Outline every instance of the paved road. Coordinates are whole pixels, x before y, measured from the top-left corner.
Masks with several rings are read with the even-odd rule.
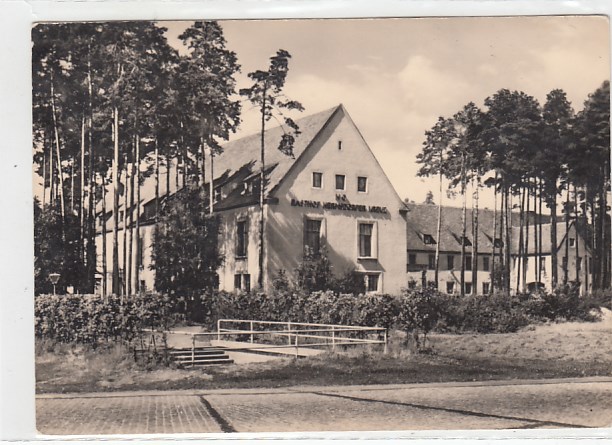
[[[100,393],[73,395],[45,395],[37,397],[37,428],[43,434],[99,434],[252,432],[405,430],[426,429],[514,429],[537,428],[576,428],[612,426],[612,378],[589,378],[585,379],[504,382],[332,387],[299,387],[282,389]]]

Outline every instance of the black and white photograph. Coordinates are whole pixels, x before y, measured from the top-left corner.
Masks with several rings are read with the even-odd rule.
[[[33,239],[36,426],[39,437],[106,435],[562,429],[612,428],[612,246],[610,172],[610,21],[606,15],[324,19],[132,21],[38,21],[31,26]]]

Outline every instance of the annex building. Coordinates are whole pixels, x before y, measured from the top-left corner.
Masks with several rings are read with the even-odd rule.
[[[284,270],[290,279],[294,278],[296,268],[307,252],[326,252],[336,276],[352,271],[362,274],[368,292],[399,293],[406,285],[406,206],[396,192],[363,137],[343,106],[340,106],[297,120],[301,132],[294,143],[294,157],[287,156],[276,149],[283,134],[281,127],[271,128],[265,132],[266,160],[266,191],[263,209],[264,225],[263,287],[267,291],[280,271]],[[214,157],[214,212],[221,216],[220,247],[226,261],[218,271],[219,288],[227,291],[248,290],[256,285],[260,271],[259,248],[259,227],[262,212],[259,205],[260,133],[225,144],[223,154]],[[150,266],[154,224],[151,214],[151,178],[143,186],[143,200],[137,209],[127,210],[141,212],[140,242],[141,250],[133,255],[132,268],[136,265],[135,257],[139,255],[141,288],[154,290],[155,272]],[[106,281],[109,290],[112,273],[112,217],[107,213],[106,260],[107,274],[98,278]],[[123,280],[135,280],[136,273],[129,273],[128,261],[120,255],[119,264]],[[135,244],[135,234],[120,226],[119,243]],[[98,267],[100,272],[103,239],[101,230],[97,237]],[[166,192],[166,199],[181,188],[177,180]],[[131,288],[136,289],[136,282],[131,282]]]
[[[473,231],[472,210],[466,209],[466,237],[462,242],[462,208],[442,206],[440,239],[437,238],[438,206],[433,204],[407,204],[407,265],[406,270],[408,287],[420,286],[424,278],[428,283],[435,280],[435,251],[439,248],[438,290],[451,294],[460,294],[461,243],[465,243],[465,293],[487,294],[490,290],[493,267],[493,254],[495,254],[495,262],[499,264],[503,242],[500,238],[499,215],[497,228],[495,224],[495,212],[489,209],[480,209],[478,213],[478,231]],[[517,212],[513,218],[510,253],[511,257],[510,280],[512,289],[516,288],[517,279],[522,282],[523,262],[526,258],[525,284],[528,291],[539,288],[552,289],[551,223],[547,221],[542,223],[541,244],[541,270],[538,275],[537,246],[540,242],[534,225],[530,224],[530,230],[524,230],[526,253],[519,257],[520,229],[518,225],[519,217]],[[592,291],[592,254],[583,237],[572,221],[566,226],[565,221],[557,223],[557,245],[554,251],[557,255],[558,283],[562,283],[566,263],[568,272],[568,281],[581,281],[581,293]],[[473,261],[472,247],[476,237],[478,249],[477,261]]]

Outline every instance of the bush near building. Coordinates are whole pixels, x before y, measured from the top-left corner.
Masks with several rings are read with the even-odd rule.
[[[188,305],[168,295],[148,294],[125,298],[70,295],[62,296],[43,295],[36,298],[35,311],[35,328],[37,337],[62,343],[72,343],[96,346],[116,342],[136,343],[146,331],[164,331],[178,321],[196,321],[214,330],[216,319],[225,318],[372,326],[401,330],[414,336],[418,347],[430,331],[493,333],[515,332],[526,325],[546,321],[595,321],[599,319],[599,301],[578,296],[577,287],[567,286],[548,294],[510,296],[501,294],[467,296],[463,298],[444,294],[430,288],[405,290],[400,296],[381,294],[353,294],[322,291],[309,292],[290,288],[280,289],[268,294],[254,290],[248,293],[213,292],[193,297]]]

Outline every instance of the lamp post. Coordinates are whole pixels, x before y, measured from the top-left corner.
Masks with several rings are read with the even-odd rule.
[[[60,276],[60,274],[58,273],[50,273],[49,276],[49,280],[52,282],[53,286],[53,295],[57,294],[56,293],[56,284],[58,283]]]

